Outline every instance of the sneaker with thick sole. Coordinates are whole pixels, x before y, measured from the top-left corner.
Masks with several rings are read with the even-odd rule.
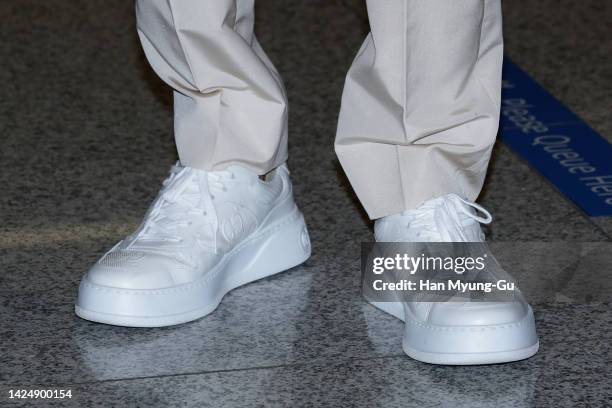
[[[431,302],[408,301],[402,302],[370,302],[376,307],[405,322],[403,349],[410,357],[426,363],[452,365],[468,365],[502,363],[526,359],[537,353],[539,346],[532,309],[519,293],[512,302],[471,302],[467,301]],[[375,237],[377,242],[483,242],[484,236],[479,223],[489,224],[492,219],[489,213],[482,207],[451,194],[427,201],[419,208],[379,219],[375,224]],[[486,216],[479,217],[475,210]]]
[[[180,324],[206,316],[215,310],[226,293],[237,287],[284,271],[302,263],[310,256],[311,248],[306,224],[294,201],[289,173],[285,165],[279,167],[262,179],[256,174],[236,164],[222,171],[209,172],[176,165],[172,168],[171,173],[138,229],[107,252],[85,275],[80,284],[75,309],[77,315],[87,320],[114,325],[140,327],[156,327]]]

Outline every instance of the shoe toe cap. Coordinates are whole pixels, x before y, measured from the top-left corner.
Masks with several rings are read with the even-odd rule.
[[[176,285],[175,273],[185,267],[180,264],[160,255],[140,253],[117,253],[111,252],[104,257],[90,269],[85,278],[88,283],[96,285],[115,288],[136,290],[143,289],[160,289]]]

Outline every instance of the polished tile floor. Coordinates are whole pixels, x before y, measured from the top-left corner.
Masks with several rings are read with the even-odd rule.
[[[286,81],[292,107],[290,150],[297,200],[306,215],[314,245],[314,256],[303,266],[232,292],[213,315],[183,326],[159,329],[132,329],[100,325],[77,319],[71,310],[78,283],[87,266],[136,225],[176,157],[171,134],[171,94],[148,69],[136,39],[131,1],[24,0],[0,3],[1,118],[0,179],[0,405],[5,404],[8,388],[72,388],[73,400],[54,402],[59,406],[251,406],[586,407],[610,406],[611,338],[610,283],[601,269],[612,264],[612,221],[588,218],[505,146],[499,142],[481,201],[497,218],[487,235],[511,259],[522,258],[515,266],[538,287],[553,287],[553,295],[534,299],[542,351],[531,360],[498,366],[440,367],[415,362],[401,353],[401,323],[364,303],[359,292],[359,244],[371,239],[371,228],[350,189],[333,153],[333,138],[344,74],[367,30],[362,0],[259,0],[257,27],[260,39]],[[506,51],[511,58],[612,142],[612,71],[610,31],[603,16],[612,14],[610,2],[555,0],[505,0]],[[575,252],[583,255],[594,241],[597,255],[576,266],[567,257]],[[592,292],[585,292],[582,277],[588,276]]]

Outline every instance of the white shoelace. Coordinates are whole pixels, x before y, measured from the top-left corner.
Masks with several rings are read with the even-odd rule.
[[[148,211],[142,224],[137,231],[133,234],[128,247],[148,246],[153,243],[180,244],[185,240],[185,230],[192,228],[197,229],[196,243],[204,249],[214,253],[216,249],[216,234],[218,226],[218,220],[213,202],[215,191],[228,191],[223,181],[225,177],[233,178],[234,174],[229,171],[205,172],[178,166],[173,166],[170,172],[170,176],[164,181],[162,189],[157,198]]]
[[[492,220],[492,216],[486,209],[479,205],[468,201],[456,195],[451,195],[443,198],[441,201],[434,201],[415,210],[408,211],[402,214],[409,217],[407,227],[417,229],[417,236],[429,241],[436,241],[441,239],[442,241],[459,242],[470,241],[462,227],[464,219],[460,215],[464,215],[482,224],[489,224]],[[477,211],[485,215],[485,217],[480,217],[469,210],[469,206]],[[454,209],[459,208],[460,214]]]

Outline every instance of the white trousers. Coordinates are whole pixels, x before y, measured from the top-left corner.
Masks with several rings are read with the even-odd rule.
[[[499,117],[503,44],[500,0],[366,0],[371,30],[347,74],[335,145],[337,155],[355,191],[371,218],[378,218],[417,207],[428,199],[453,192],[474,201],[481,190],[498,126]],[[287,160],[287,97],[281,78],[254,36],[254,0],[136,0],[138,32],[146,55],[155,72],[174,89],[175,135],[181,164],[207,170],[219,170],[231,164],[240,164],[263,175]]]

